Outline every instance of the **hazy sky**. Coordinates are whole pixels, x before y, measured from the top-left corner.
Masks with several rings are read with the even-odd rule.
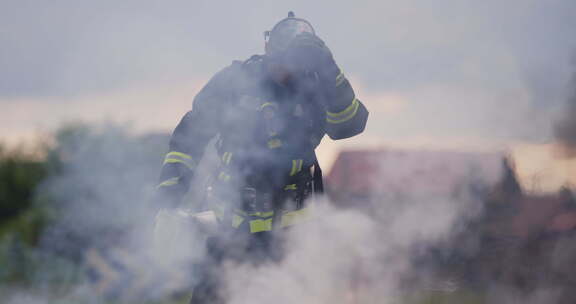
[[[136,130],[171,130],[190,105],[195,93],[211,75],[236,59],[244,59],[263,50],[263,31],[270,28],[290,10],[311,22],[333,52],[336,60],[351,79],[359,96],[372,112],[366,133],[348,144],[383,144],[397,142],[444,143],[454,145],[469,143],[540,142],[548,140],[551,121],[564,102],[576,46],[576,0],[498,0],[326,1],[196,1],[102,0],[98,1],[56,0],[50,1],[0,0],[0,140],[15,142],[53,128],[62,122],[71,120],[131,122]]]

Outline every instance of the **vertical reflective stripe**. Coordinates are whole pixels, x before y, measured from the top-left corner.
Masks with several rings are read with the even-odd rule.
[[[336,78],[336,86],[338,86],[342,84],[346,78],[345,77],[342,69],[340,69],[340,73],[339,74]]]
[[[328,123],[336,124],[345,122],[353,118],[356,114],[359,108],[360,104],[358,100],[359,99],[354,98],[352,102],[347,108],[342,111],[337,113],[327,112],[327,117],[326,119]]]
[[[226,165],[230,164],[232,156],[232,153],[230,152],[224,152],[223,157],[222,155],[222,160]]]
[[[292,160],[292,168],[290,172],[290,176],[292,176],[301,171],[302,169],[303,164],[303,160],[301,159],[295,159],[297,160]]]

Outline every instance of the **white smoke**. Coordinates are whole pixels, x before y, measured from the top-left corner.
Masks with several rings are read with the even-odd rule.
[[[228,303],[235,304],[272,302],[277,303],[405,303],[409,298],[425,296],[427,292],[449,294],[468,283],[446,270],[458,266],[452,256],[477,254],[477,234],[470,232],[471,226],[482,214],[484,206],[471,181],[461,180],[463,186],[448,193],[431,193],[407,186],[403,193],[383,193],[369,198],[346,201],[347,209],[337,208],[325,197],[315,199],[315,217],[308,222],[285,231],[284,257],[279,263],[267,262],[260,264],[225,262],[221,276],[225,284]],[[202,278],[193,266],[202,262],[205,254],[204,235],[193,229],[165,237],[174,240],[174,247],[153,247],[153,213],[148,208],[165,148],[165,138],[137,138],[116,127],[83,128],[62,132],[55,152],[62,164],[57,173],[47,181],[39,191],[39,196],[49,196],[58,213],[57,219],[43,237],[42,251],[48,256],[56,256],[83,264],[77,278],[62,289],[54,288],[53,280],[61,280],[58,274],[61,270],[50,260],[41,260],[47,265],[36,272],[34,285],[8,291],[4,300],[11,304],[46,303],[65,301],[76,303],[105,303],[109,300],[131,303],[162,300],[175,294],[188,294]],[[558,286],[543,283],[533,290],[525,291],[485,280],[481,275],[489,303],[554,303],[559,291]],[[564,243],[558,245],[551,260],[556,268],[562,268],[569,259],[565,254]],[[202,179],[209,170],[205,169],[199,175],[191,197],[199,196],[205,188]]]
[[[192,269],[190,265],[203,254],[193,232],[187,237],[187,241],[171,251],[154,246],[153,232],[154,220],[153,195],[163,155],[167,147],[167,135],[138,137],[132,135],[126,127],[105,124],[92,126],[80,125],[70,125],[57,132],[52,148],[46,157],[52,173],[37,191],[37,207],[48,210],[51,220],[49,225],[41,237],[37,269],[31,269],[32,285],[8,292],[8,303],[50,303],[51,299],[63,300],[68,299],[76,303],[90,303],[94,299],[114,299],[125,301],[160,299],[179,289],[190,288]],[[192,250],[188,248],[190,244],[195,244]],[[55,263],[61,260],[70,262]]]
[[[89,303],[91,299],[118,299],[126,303],[159,299],[180,291],[190,291],[195,283],[203,278],[196,275],[193,265],[201,262],[204,252],[203,236],[192,230],[179,236],[175,248],[153,248],[153,213],[148,209],[165,147],[165,139],[135,138],[122,128],[107,126],[69,128],[59,133],[53,157],[62,164],[55,175],[45,182],[39,192],[39,196],[48,196],[56,206],[57,218],[43,237],[43,251],[81,263],[87,271],[58,299],[73,299],[78,303]],[[465,193],[459,197],[436,197],[413,191],[400,201],[392,197],[375,197],[361,208],[353,208],[362,202],[350,201],[350,209],[335,209],[325,197],[319,200],[315,211],[316,217],[308,223],[288,230],[286,234],[286,254],[281,263],[255,266],[246,264],[228,264],[223,275],[228,286],[230,303],[275,301],[281,303],[316,303],[320,302],[343,303],[365,303],[390,301],[404,294],[407,281],[428,276],[431,267],[418,268],[414,262],[431,247],[448,241],[459,232],[458,224],[480,214],[479,203]],[[50,267],[35,274],[37,284],[29,290],[13,295],[8,303],[48,303],[52,297]],[[194,198],[202,190],[202,173],[196,183]]]
[[[457,223],[465,217],[474,216],[480,209],[469,208],[477,201],[458,201],[448,198],[414,197],[398,203],[375,199],[375,210],[387,210],[385,214],[366,214],[353,208],[345,210],[332,208],[325,200],[316,209],[317,218],[304,225],[295,227],[288,232],[286,257],[281,263],[257,266],[243,265],[228,265],[227,278],[230,302],[235,304],[272,302],[279,303],[393,303],[407,294],[407,289],[412,292],[423,286],[404,286],[409,280],[430,275],[431,265],[416,265],[414,260],[432,247],[455,236]]]

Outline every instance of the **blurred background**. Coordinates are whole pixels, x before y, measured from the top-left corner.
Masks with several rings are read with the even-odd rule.
[[[573,239],[576,223],[573,189],[576,182],[576,4],[573,0],[445,1],[288,1],[151,1],[0,0],[0,294],[8,290],[50,290],[50,298],[58,299],[58,294],[69,294],[70,287],[87,280],[83,263],[87,248],[100,248],[103,237],[134,224],[119,205],[125,200],[144,200],[155,182],[169,134],[192,103],[193,97],[212,75],[232,62],[263,53],[263,34],[291,10],[314,25],[319,36],[325,41],[371,114],[364,134],[338,143],[325,138],[318,151],[333,199],[343,209],[350,200],[360,200],[386,192],[421,190],[448,193],[473,168],[497,167],[497,177],[491,178],[483,200],[498,210],[482,214],[487,223],[473,232],[500,245],[474,262],[486,269],[495,255],[512,261],[532,250],[534,258],[499,274],[483,273],[526,288],[535,280],[525,267],[557,249],[559,237]],[[104,232],[89,222],[92,217],[73,217],[70,210],[89,210],[95,201],[108,201],[95,212],[110,224]],[[92,278],[102,290],[109,290],[103,262]],[[551,270],[563,268],[554,262],[545,272],[560,282],[573,282],[574,278]],[[99,195],[129,180],[132,185],[113,197]],[[448,277],[469,272],[452,268]],[[95,181],[85,172],[97,172]],[[460,282],[475,280],[456,276]]]

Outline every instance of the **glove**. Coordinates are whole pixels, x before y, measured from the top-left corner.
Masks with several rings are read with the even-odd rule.
[[[156,215],[154,220],[153,235],[153,253],[160,262],[167,264],[164,266],[173,266],[170,264],[176,264],[186,259],[192,253],[188,252],[194,247],[191,243],[193,228],[188,220],[186,211],[179,209],[160,209]]]
[[[193,253],[189,250],[195,250],[198,255],[198,242],[203,242],[206,238],[217,234],[219,230],[219,224],[214,212],[210,211],[195,213],[189,210],[176,208],[176,209],[160,209],[154,218],[153,237],[154,253],[159,255],[168,261],[172,260],[189,259]]]
[[[305,32],[300,34],[292,40],[286,51],[285,56],[286,63],[292,65],[301,70],[306,70],[317,73],[321,79],[329,80],[333,80],[336,78],[340,71],[333,58],[331,51],[319,37],[310,33]]]

